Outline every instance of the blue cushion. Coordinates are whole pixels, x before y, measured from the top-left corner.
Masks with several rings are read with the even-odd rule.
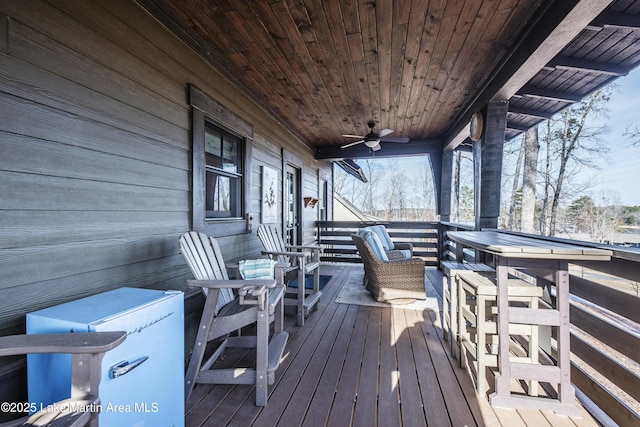
[[[256,259],[252,260],[243,260],[239,262],[239,267],[240,273],[243,279],[247,280],[270,279],[274,279],[274,267],[277,261],[269,259]]]
[[[364,230],[361,237],[366,241],[371,248],[374,255],[379,259],[384,261],[388,261],[387,255],[383,245],[376,233],[371,230]]]
[[[376,233],[382,244],[385,250],[391,250],[395,247],[384,225],[376,225],[369,228]]]
[[[411,251],[407,249],[404,249],[399,251],[403,252],[402,253],[405,259],[409,259],[413,256],[411,256]]]
[[[364,238],[364,236],[366,232],[371,230],[370,227],[366,227],[362,228],[359,228],[356,232],[355,234],[360,237]]]

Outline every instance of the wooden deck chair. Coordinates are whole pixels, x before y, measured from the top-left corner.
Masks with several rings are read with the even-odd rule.
[[[262,224],[257,228],[257,234],[264,248],[262,254],[267,255],[271,258],[287,266],[284,272],[284,282],[288,285],[292,279],[297,278],[297,289],[287,288],[288,295],[295,294],[296,298],[285,298],[285,305],[294,305],[297,309],[297,325],[302,326],[306,317],[311,310],[315,309],[322,293],[319,288],[320,280],[319,270],[321,246],[310,246],[286,245],[277,228]],[[305,275],[313,272],[313,289],[305,289]]]
[[[194,346],[185,377],[185,395],[188,399],[196,383],[217,384],[254,384],[256,388],[256,406],[266,406],[268,394],[268,385],[272,385],[288,339],[288,333],[283,331],[283,308],[284,284],[277,284],[276,279],[254,280],[229,280],[217,241],[213,238],[201,233],[191,232],[182,235],[179,240],[180,250],[195,278],[186,282],[189,287],[200,287],[206,295],[205,303]],[[256,348],[255,366],[218,369],[212,366],[228,347]],[[253,324],[257,325],[255,336],[231,336],[230,334],[242,328]],[[211,356],[203,363],[204,356],[208,343],[213,340],[220,343]],[[269,332],[270,324],[274,320],[274,332],[271,338]]]
[[[9,356],[44,353],[54,353],[71,354],[72,372],[71,377],[70,398],[61,401],[41,409],[38,403],[31,403],[20,406],[26,408],[33,405],[35,409],[40,409],[28,417],[0,424],[4,427],[13,426],[49,426],[72,427],[89,425],[97,427],[100,402],[98,391],[102,373],[101,364],[105,353],[121,344],[126,338],[126,332],[104,332],[49,334],[16,335],[0,337],[0,356]]]

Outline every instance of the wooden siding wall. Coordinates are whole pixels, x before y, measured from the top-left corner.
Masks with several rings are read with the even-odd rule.
[[[252,124],[254,133],[251,205],[254,232],[220,239],[227,260],[259,254],[260,245],[254,231],[260,220],[260,176],[262,164],[281,170],[283,147],[303,159],[303,195],[318,195],[318,174],[331,177],[330,163],[315,161],[312,152],[178,40],[133,1],[39,0],[3,0],[0,4],[0,248],[0,335],[24,331],[24,313],[121,286],[182,289],[190,274],[177,250],[177,236],[190,229],[191,177],[189,83],[193,83],[230,110]],[[305,234],[314,234],[317,208],[304,210]]]

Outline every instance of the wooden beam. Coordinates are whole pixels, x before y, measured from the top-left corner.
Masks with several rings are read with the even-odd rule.
[[[615,76],[625,76],[632,70],[628,67],[615,65],[599,62],[564,56],[557,56],[546,65],[545,69],[554,70],[552,69],[581,71],[591,73]]]
[[[591,22],[589,26],[600,29],[609,27],[627,29],[636,29],[640,28],[640,16],[632,14],[606,11],[601,14]]]
[[[529,54],[520,67],[496,93],[493,99],[508,99],[529,81],[541,69],[548,63],[588,25],[610,5],[611,0],[573,0],[575,1],[555,2],[539,25],[531,29],[530,33],[531,39],[535,40],[542,36],[544,37]],[[532,34],[541,31],[545,33],[538,35]]]
[[[507,123],[506,129],[509,130],[523,133],[527,131],[535,125],[524,125],[511,123]]]
[[[531,97],[548,99],[563,102],[574,103],[582,101],[582,96],[571,93],[537,87],[529,85],[526,85],[519,90],[517,94],[519,96],[526,96]]]
[[[472,114],[480,110],[491,100],[508,100],[533,77],[540,70],[602,12],[609,6],[612,0],[559,0],[547,3],[547,7],[541,10],[540,14],[532,18],[530,27],[521,39],[514,41],[514,49],[496,68],[496,72],[488,78],[485,86],[478,91],[478,95],[467,107],[462,109],[454,123],[447,131],[443,139],[444,143],[444,149],[451,150],[456,147],[454,139],[468,123]]]
[[[512,113],[518,115],[524,115],[537,118],[544,119],[550,119],[556,112],[551,113],[551,112],[532,109],[519,107],[511,105],[509,105],[508,113]]]
[[[354,159],[365,158],[376,158],[397,157],[419,155],[436,155],[441,156],[441,141],[437,139],[429,140],[412,140],[406,143],[380,142],[381,149],[374,152],[363,144],[361,144],[343,149],[338,146],[324,147],[317,147],[315,154],[316,160],[340,160],[346,158]]]

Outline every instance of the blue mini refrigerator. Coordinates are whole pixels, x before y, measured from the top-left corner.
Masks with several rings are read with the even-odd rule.
[[[184,299],[183,292],[128,288],[122,288],[26,314],[27,334],[46,333],[85,333],[104,331],[127,331],[127,338],[121,345],[106,353],[102,362],[102,374],[99,392],[101,402],[100,427],[147,426],[184,426]],[[29,402],[37,404],[39,408],[69,397],[71,370],[71,355],[28,355],[27,364]],[[117,369],[124,366],[134,369]]]

